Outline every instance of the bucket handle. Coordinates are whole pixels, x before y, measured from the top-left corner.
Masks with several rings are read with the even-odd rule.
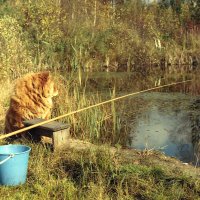
[[[14,154],[10,154],[7,158],[1,161],[0,160],[0,165],[1,165],[7,161],[11,158],[15,157],[14,156]]]

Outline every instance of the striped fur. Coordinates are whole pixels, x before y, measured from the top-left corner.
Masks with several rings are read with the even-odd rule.
[[[29,119],[37,118],[48,119],[51,115],[51,110],[53,105],[52,98],[58,94],[58,92],[53,81],[51,76],[49,72],[41,72],[35,73],[28,74],[21,78],[17,80],[14,89],[14,94],[10,100],[10,106],[7,112],[5,122],[5,128],[4,132],[7,133],[23,128],[23,121]]]

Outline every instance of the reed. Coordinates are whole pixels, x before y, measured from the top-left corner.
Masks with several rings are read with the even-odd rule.
[[[98,142],[107,138],[108,142],[113,142],[110,140],[114,140],[117,126],[119,127],[116,120],[116,113],[114,103],[109,105],[105,105],[97,107],[87,110],[87,111],[72,115],[62,121],[67,122],[72,125],[72,134],[73,136],[92,141],[93,142]],[[75,81],[69,88],[69,83],[66,83],[72,81],[69,79],[65,82],[67,87],[63,86],[60,92],[60,95],[55,100],[55,105],[56,109],[54,111],[54,116],[57,116],[82,108],[101,102],[103,98],[98,91],[94,92],[87,92],[87,86],[80,84],[80,78],[74,79],[74,77],[71,78]],[[114,93],[107,98],[113,97]]]

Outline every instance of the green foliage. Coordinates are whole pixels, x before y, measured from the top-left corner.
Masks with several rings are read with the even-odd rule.
[[[27,51],[26,46],[26,41],[23,41],[23,35],[22,30],[16,19],[13,18],[8,16],[3,16],[5,17],[0,18],[0,70],[1,76],[6,76],[14,72],[15,75],[18,76],[23,73],[28,72],[28,69],[32,66],[31,57]]]
[[[11,65],[20,68],[17,73],[21,73],[22,68],[25,68],[33,63],[31,70],[35,70],[34,67],[38,65],[37,71],[46,68],[57,68],[66,70],[101,71],[105,69],[102,67],[106,65],[109,71],[115,71],[120,70],[127,71],[134,70],[141,66],[151,66],[158,65],[163,58],[168,59],[169,51],[172,47],[183,55],[189,60],[188,52],[193,53],[193,44],[189,42],[189,38],[193,36],[193,33],[188,33],[188,23],[196,16],[198,16],[198,0],[193,7],[186,2],[180,2],[180,5],[176,3],[172,5],[168,4],[164,1],[159,4],[155,3],[146,4],[142,1],[135,0],[133,1],[117,2],[115,6],[108,2],[100,1],[68,1],[52,0],[36,1],[32,0],[16,1],[7,0],[0,3],[0,11],[1,23],[7,23],[1,31],[1,40],[5,40],[3,35],[6,31],[13,39],[6,44],[7,48],[1,48],[2,55],[8,55],[12,58],[5,66],[5,57],[2,65],[4,69],[2,73],[6,74],[10,71]],[[16,46],[20,49],[18,52],[23,59],[13,58],[15,53],[13,45],[10,44],[15,41]],[[161,44],[161,49],[156,47],[155,40],[159,40]],[[174,59],[174,63],[178,64],[177,58],[181,56],[170,55]],[[10,25],[16,29],[9,28]]]
[[[199,24],[200,18],[200,0],[192,0],[190,6],[190,7],[192,14],[192,18],[197,22],[195,23]]]

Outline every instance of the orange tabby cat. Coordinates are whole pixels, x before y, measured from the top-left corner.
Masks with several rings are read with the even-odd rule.
[[[36,118],[48,119],[51,114],[51,110],[53,105],[52,98],[58,94],[58,92],[53,81],[51,76],[49,72],[41,72],[37,73],[32,73],[25,76],[17,80],[14,90],[14,94],[10,100],[10,106],[7,112],[5,122],[5,133],[9,133],[24,127],[23,122],[24,120]]]

